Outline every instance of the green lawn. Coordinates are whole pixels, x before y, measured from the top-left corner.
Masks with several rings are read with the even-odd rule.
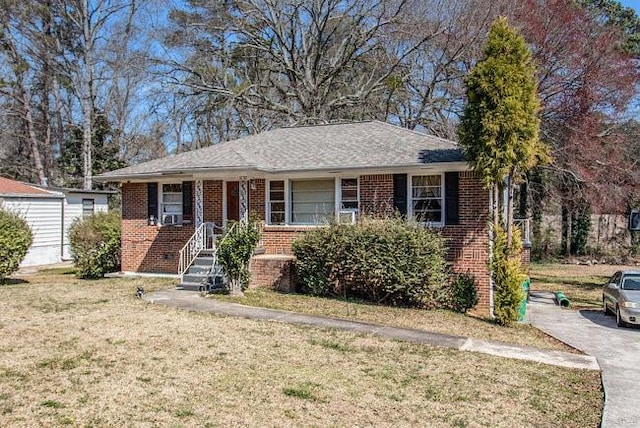
[[[561,291],[570,299],[572,309],[600,309],[602,305],[602,287],[617,270],[633,269],[638,267],[609,265],[599,265],[553,264],[539,264],[533,263],[531,267],[530,274],[532,282],[531,291]]]
[[[4,426],[357,426],[596,426],[600,421],[603,397],[599,373],[561,368],[532,363],[382,339],[366,335],[196,313],[151,304],[133,297],[137,284],[151,290],[170,286],[169,281],[112,279],[85,281],[55,271],[16,279],[0,288],[0,425]]]

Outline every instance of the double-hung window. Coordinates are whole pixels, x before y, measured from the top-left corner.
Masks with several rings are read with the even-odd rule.
[[[411,177],[410,185],[411,205],[411,214],[417,221],[426,223],[437,224],[443,224],[443,181],[441,173],[436,175],[415,175]]]
[[[339,180],[340,182],[340,196],[339,219],[340,223],[355,223],[358,212],[358,178],[344,178]]]
[[[286,210],[285,185],[285,181],[279,180],[277,181],[270,181],[269,186],[269,224],[280,225],[286,223]]]
[[[164,183],[161,185],[160,202],[160,216],[161,224],[165,225],[174,224],[182,224],[182,207],[183,209],[182,200],[182,183]]]

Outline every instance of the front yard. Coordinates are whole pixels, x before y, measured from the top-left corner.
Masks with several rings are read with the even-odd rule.
[[[440,349],[348,333],[180,311],[140,301],[133,296],[136,284],[150,289],[170,286],[168,281],[110,279],[86,282],[58,272],[45,272],[0,287],[0,420],[2,426],[43,426],[62,425],[95,426],[352,426],[356,425],[517,426],[596,426],[600,421],[602,398],[599,373],[561,368],[479,354]]]
[[[531,264],[531,291],[549,291],[553,292],[560,291],[564,293],[571,302],[571,309],[594,309],[598,310],[602,308],[602,287],[616,271],[628,269],[640,269],[638,266],[595,265],[561,264]]]

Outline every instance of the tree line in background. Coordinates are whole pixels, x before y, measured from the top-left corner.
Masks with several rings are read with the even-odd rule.
[[[518,198],[518,216],[532,216],[538,225],[545,210],[558,209],[563,217],[563,246],[566,252],[579,252],[581,225],[590,212],[620,212],[639,205],[637,190],[640,184],[640,124],[633,118],[638,106],[638,59],[640,55],[640,21],[632,9],[624,9],[616,0],[235,0],[215,1],[123,0],[0,0],[0,175],[45,184],[94,188],[92,176],[102,171],[287,125],[323,123],[348,120],[376,119],[455,140],[465,104],[465,76],[480,59],[491,23],[501,15],[524,36],[536,66],[542,141],[550,147],[551,163],[528,172]]]

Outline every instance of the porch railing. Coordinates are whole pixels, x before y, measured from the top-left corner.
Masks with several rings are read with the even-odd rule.
[[[178,274],[182,280],[184,273],[189,269],[195,258],[199,255],[201,251],[214,251],[216,247],[216,241],[220,234],[216,234],[216,230],[222,231],[222,228],[213,223],[206,222],[201,224],[187,242],[182,248],[179,253],[179,259]]]
[[[525,245],[531,244],[530,235],[530,219],[526,218],[528,219],[514,219],[514,226],[520,229],[522,241]]]

